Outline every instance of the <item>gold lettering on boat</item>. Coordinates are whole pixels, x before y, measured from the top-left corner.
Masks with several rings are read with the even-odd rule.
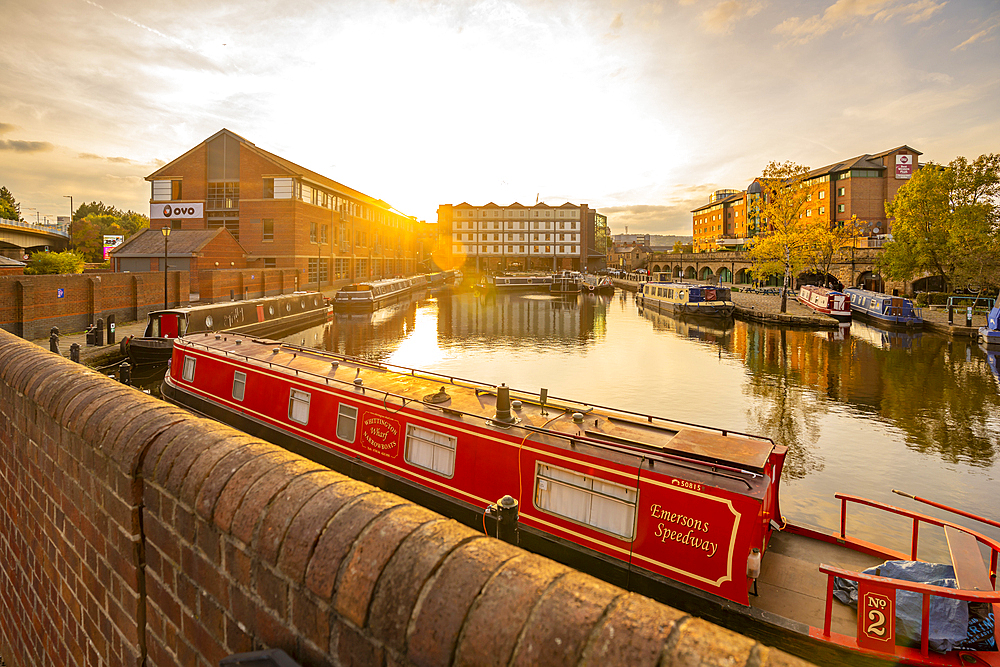
[[[705,539],[700,533],[709,533],[709,522],[680,513],[671,511],[654,502],[650,509],[650,513],[653,518],[660,520],[655,530],[655,535],[661,542],[674,541],[704,552],[709,559],[714,556],[718,549],[718,543]],[[666,525],[673,524],[680,529]],[[685,533],[684,527],[688,529]]]
[[[385,455],[396,456],[401,429],[397,421],[371,413],[365,413],[362,419],[362,443],[366,448]]]

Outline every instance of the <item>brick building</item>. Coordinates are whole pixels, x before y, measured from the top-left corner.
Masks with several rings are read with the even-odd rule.
[[[414,274],[424,257],[419,256],[418,229],[422,224],[415,217],[402,214],[384,201],[365,194],[259,148],[242,137],[224,129],[146,177],[151,184],[151,229],[158,230],[166,224],[177,230],[227,229],[245,251],[247,266],[269,269],[296,268],[308,272],[308,281],[328,285],[337,280],[356,280]]]
[[[567,269],[583,271],[604,268],[608,238],[607,218],[587,206],[568,203],[554,207],[543,203],[528,206],[517,203],[501,206],[491,202],[482,206],[474,206],[467,203],[440,205],[438,209],[438,231],[442,239],[450,239],[450,265],[457,268],[464,267],[469,270],[494,272],[534,270],[545,271]]]
[[[891,222],[885,215],[885,203],[892,200],[899,189],[919,167],[919,151],[905,145],[877,154],[867,154],[811,170],[803,182],[810,191],[801,216],[832,226],[857,216],[861,236],[858,240],[859,247],[879,247],[884,236],[891,231]],[[756,180],[745,190],[720,190],[713,193],[708,203],[692,211],[694,246],[696,253],[725,248],[742,248],[748,239],[760,233],[759,221],[754,219],[754,198],[760,196],[760,183]]]

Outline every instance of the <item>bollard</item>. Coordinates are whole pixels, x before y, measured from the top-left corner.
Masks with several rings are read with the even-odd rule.
[[[78,363],[80,362],[80,347],[79,343],[73,342],[70,347],[70,357],[71,361]]]
[[[96,333],[96,327],[93,325],[89,325],[86,331],[86,345],[89,347],[95,345]]]
[[[513,545],[518,545],[518,501],[509,495],[505,495],[504,497],[497,501],[496,505],[498,517],[497,530],[497,537],[502,540]]]
[[[104,321],[101,317],[97,321],[97,326],[95,336],[95,346],[104,346]]]
[[[953,325],[953,307],[950,303],[948,306],[948,321],[949,325]]]
[[[123,361],[119,366],[119,382],[126,385],[131,385],[131,365],[127,361]]]
[[[971,306],[967,308],[966,321],[966,327],[972,327],[973,308]]]
[[[53,327],[50,331],[50,351],[61,355],[59,347],[59,336],[57,327]]]
[[[108,316],[108,325],[107,344],[111,345],[115,344],[115,330],[116,326],[114,313]]]

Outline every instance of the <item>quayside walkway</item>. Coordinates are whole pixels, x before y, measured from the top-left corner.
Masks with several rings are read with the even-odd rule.
[[[281,648],[302,665],[630,665],[749,665],[771,667],[806,664],[796,658],[482,534],[387,493],[338,474],[280,448],[159,401],[4,331],[0,333],[0,562],[0,653],[10,667],[56,664],[213,667],[227,655],[262,648]]]

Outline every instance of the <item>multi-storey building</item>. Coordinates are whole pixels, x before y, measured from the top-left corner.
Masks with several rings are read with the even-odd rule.
[[[801,212],[801,217],[832,226],[844,223],[856,215],[859,228],[859,246],[876,247],[891,229],[891,221],[886,217],[885,206],[918,168],[920,152],[905,145],[877,154],[867,154],[812,170],[805,176],[804,185],[809,191]],[[755,217],[755,201],[761,194],[760,182],[756,180],[745,190],[720,190],[713,193],[708,203],[692,211],[695,252],[714,250],[724,247],[740,248],[751,238],[762,232],[760,222]]]
[[[586,205],[564,204],[560,206],[552,206],[542,203],[527,207],[516,202],[507,206],[491,203],[481,206],[474,206],[467,203],[440,205],[438,209],[439,235],[451,239],[451,266],[493,272],[511,270],[583,270],[600,268],[607,256],[597,248],[599,240],[606,237],[606,222],[606,218]]]
[[[294,267],[308,271],[308,282],[329,284],[336,280],[358,280],[413,274],[423,259],[417,239],[421,223],[384,202],[259,148],[242,137],[224,129],[146,177],[151,183],[151,228],[157,230],[168,225],[173,229],[203,229],[226,228],[246,251],[248,265],[269,268]]]

